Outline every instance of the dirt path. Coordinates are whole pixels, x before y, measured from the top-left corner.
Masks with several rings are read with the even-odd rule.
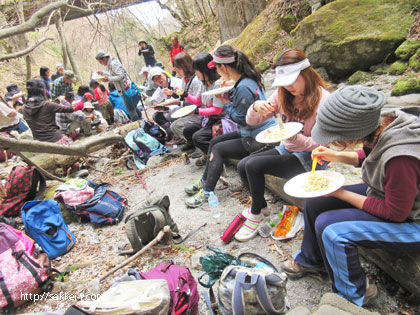
[[[178,264],[188,266],[196,278],[203,272],[198,258],[210,252],[205,247],[209,245],[223,249],[235,255],[245,252],[254,252],[267,258],[277,266],[289,255],[298,250],[301,242],[302,232],[293,239],[282,243],[258,237],[245,243],[233,241],[226,245],[220,240],[220,236],[238,211],[242,211],[245,207],[239,200],[246,198],[235,169],[231,167],[227,168],[229,187],[219,184],[217,192],[222,214],[217,220],[211,217],[208,204],[196,209],[188,209],[184,203],[185,193],[183,187],[199,178],[203,170],[193,164],[185,165],[180,158],[167,162],[147,171],[142,177],[145,181],[148,189],[153,194],[168,194],[171,202],[170,211],[182,234],[187,234],[190,230],[203,223],[208,223],[181,246],[160,245],[128,266],[140,270],[147,270],[170,259]],[[66,282],[57,284],[52,293],[64,296],[56,300],[48,300],[30,304],[22,309],[20,313],[37,312],[46,312],[59,309],[65,309],[76,302],[63,298],[72,294],[76,298],[101,293],[109,287],[114,279],[123,275],[128,268],[121,269],[99,286],[97,278],[125,259],[118,255],[118,248],[128,242],[125,235],[123,223],[96,229],[88,224],[71,223],[69,227],[77,237],[77,244],[72,251],[54,262],[54,266],[63,271],[69,266],[71,270],[70,275],[66,276]],[[323,294],[330,291],[330,282],[325,279],[306,277],[296,281],[289,281],[287,287],[289,300],[292,306],[302,305],[314,311]],[[116,172],[115,168],[107,167],[107,174],[99,173],[92,173],[93,177],[99,177],[114,184],[113,189],[130,200],[127,213],[135,211],[148,195],[139,181],[130,171]],[[383,290],[384,283],[378,283],[380,290],[379,298],[367,309],[384,314],[395,313],[398,309],[397,300]],[[204,302],[201,298],[199,314],[209,314]],[[272,209],[282,207],[282,201],[271,204]],[[105,159],[97,165],[96,169],[102,169]],[[274,197],[267,193],[267,199],[273,203]],[[379,272],[375,268],[366,264],[370,271]],[[274,244],[282,251],[282,255],[276,250]],[[199,286],[200,292],[205,289]]]

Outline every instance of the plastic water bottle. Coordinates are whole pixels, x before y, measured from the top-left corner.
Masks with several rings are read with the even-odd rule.
[[[271,232],[271,230],[279,224],[282,218],[282,213],[280,210],[279,212],[270,216],[264,224],[260,227],[259,226],[258,232],[260,236],[265,238],[269,236]]]
[[[209,195],[208,199],[208,203],[210,208],[212,217],[215,218],[219,218],[221,215],[219,207],[219,204],[217,196],[213,193],[215,192],[210,192]]]

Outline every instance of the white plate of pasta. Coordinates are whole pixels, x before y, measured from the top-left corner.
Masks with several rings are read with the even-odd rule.
[[[285,129],[281,129],[278,125],[273,126],[267,129],[262,131],[256,136],[255,140],[261,143],[268,143],[266,144],[274,143],[278,143],[295,135],[300,132],[303,127],[302,123],[296,122],[289,122],[283,124]]]
[[[341,174],[337,172],[328,170],[322,170],[318,171],[315,171],[315,174],[308,172],[298,175],[287,181],[283,188],[286,193],[291,196],[301,198],[310,198],[322,196],[326,195],[335,191],[343,185],[345,181],[345,177]]]

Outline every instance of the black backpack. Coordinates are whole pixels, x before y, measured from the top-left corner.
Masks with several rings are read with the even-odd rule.
[[[178,227],[170,215],[169,212],[170,201],[168,195],[153,197],[147,200],[142,208],[127,216],[125,220],[125,230],[127,237],[131,244],[134,252],[138,251],[144,246],[154,239],[164,226],[168,225],[174,233],[178,234],[179,232]]]

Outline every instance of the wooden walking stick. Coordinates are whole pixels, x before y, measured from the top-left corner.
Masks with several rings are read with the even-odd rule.
[[[162,240],[165,235],[166,234],[170,234],[174,237],[174,234],[170,228],[169,226],[165,226],[151,242],[149,243],[138,252],[121,263],[109,271],[104,275],[99,278],[99,281],[102,281],[115,272],[128,264],[137,258],[157,243]]]

